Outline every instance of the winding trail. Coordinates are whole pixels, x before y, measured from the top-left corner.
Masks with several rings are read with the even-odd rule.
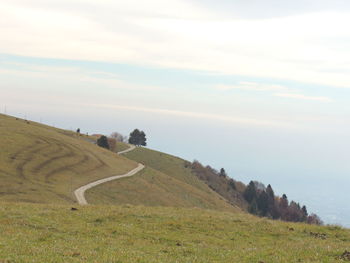
[[[139,163],[137,167],[134,169],[125,174],[121,175],[117,175],[98,180],[90,183],[86,185],[80,187],[74,191],[74,194],[78,202],[78,204],[83,205],[88,205],[88,203],[86,199],[85,198],[85,191],[94,187],[101,184],[111,181],[127,177],[130,177],[134,175],[145,168],[144,164]],[[130,144],[130,148],[126,150],[117,153],[120,154],[118,155],[123,154],[129,152],[135,149],[136,147]]]
[[[129,145],[129,148],[123,151],[118,152],[117,154],[119,155],[124,154],[133,150],[137,147],[133,145]]]

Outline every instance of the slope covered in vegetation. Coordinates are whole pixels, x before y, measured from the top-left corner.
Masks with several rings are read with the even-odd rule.
[[[350,231],[339,227],[323,227],[298,223],[288,223],[260,218],[243,213],[227,213],[210,210],[158,207],[129,206],[94,206],[82,207],[77,211],[72,211],[70,207],[61,205],[13,204],[0,203],[0,261],[5,262],[121,262],[125,263],[174,262],[213,262],[228,263],[235,262],[250,263],[267,262],[271,263],[292,262],[345,262],[348,254],[344,251],[350,247]]]
[[[99,136],[90,137],[74,132],[58,129],[33,122],[7,116],[0,115],[0,149],[0,200],[43,203],[72,203],[76,202],[73,191],[79,187],[93,181],[103,178],[128,172],[137,166],[137,162],[97,146],[94,144]],[[197,207],[229,211],[239,211],[192,174],[189,169],[184,168],[184,161],[178,158],[142,148],[138,148],[127,156],[139,156],[136,161],[144,161],[148,167],[139,174],[133,177],[108,183],[87,191],[86,198],[90,204],[126,204],[159,205],[181,207]],[[118,142],[115,151],[122,151],[129,147],[125,144]],[[152,168],[155,163],[160,163],[159,170]],[[151,162],[141,159],[148,158]]]
[[[191,162],[193,163],[186,162],[186,167],[191,168],[192,173],[198,177],[198,178],[204,182],[214,191],[221,195],[233,205],[236,205],[240,207],[244,210],[247,210],[248,204],[244,198],[243,193],[247,187],[243,183],[236,181],[229,177],[227,175],[223,167],[220,172],[216,171],[216,170],[209,166],[204,166],[198,161]]]
[[[204,167],[199,161],[194,161],[191,163],[187,162],[185,167],[191,167],[193,173],[200,179],[206,183],[209,187],[222,196],[232,204],[235,204],[239,206],[244,210],[248,211],[249,213],[278,220],[297,222],[306,222],[312,224],[323,224],[322,220],[314,213],[309,214],[307,210],[306,206],[302,206],[294,201],[289,201],[286,195],[284,194],[280,197],[274,194],[274,192],[270,184],[266,187],[263,183],[256,181],[251,181],[247,186],[240,182],[228,177],[224,169],[222,167],[219,172],[208,165]]]
[[[218,172],[210,167],[188,162],[173,156],[139,147],[124,157],[96,146],[93,138],[27,121],[0,115],[0,181],[0,262],[97,262],[153,262],[312,262],[342,262],[350,260],[350,253],[346,251],[350,245],[350,231],[337,226],[320,226],[301,223],[289,223],[256,217],[243,212],[245,202],[242,198],[258,184],[252,183],[248,187],[227,177],[223,171]],[[74,208],[66,204],[75,202],[72,192],[75,188],[94,180],[126,172],[136,167],[137,162],[143,163],[148,167],[136,176],[108,183],[89,190],[86,196],[89,202],[97,205]],[[126,145],[118,143],[117,148],[127,149]],[[286,216],[291,216],[292,210],[286,208]],[[260,194],[266,190],[259,190],[251,193]],[[47,204],[27,204],[33,202]]]
[[[196,207],[227,211],[241,211],[236,205],[232,206],[228,201],[212,190],[202,181],[197,178],[186,165],[186,161],[170,155],[144,148],[139,147],[125,155],[126,157],[146,165],[146,169],[134,177],[115,181],[101,185],[87,191],[86,196],[88,201],[93,204],[126,204],[157,206],[190,207]]]
[[[48,203],[71,203],[76,201],[72,193],[74,189],[89,182],[116,174],[122,174],[136,167],[137,163],[109,151],[103,149],[91,143],[92,139],[72,132],[58,129],[33,122],[2,115],[0,115],[0,182],[0,200],[11,201],[18,201]]]

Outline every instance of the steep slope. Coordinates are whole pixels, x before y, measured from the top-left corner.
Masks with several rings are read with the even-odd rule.
[[[71,203],[76,201],[72,193],[74,189],[95,180],[118,174],[123,174],[136,167],[137,163],[109,151],[103,149],[91,143],[92,140],[86,136],[79,136],[75,133],[3,115],[0,115],[0,200],[48,203]]]
[[[146,168],[137,175],[131,178],[123,179],[111,182],[107,184],[101,185],[87,191],[86,198],[89,203],[96,204],[126,204],[125,203],[137,205],[160,206],[191,207],[196,207],[226,211],[240,211],[240,209],[231,205],[223,198],[212,190],[192,173],[190,168],[185,167],[186,163],[184,160],[170,155],[144,148],[137,148],[133,151],[125,154],[126,157],[146,165]]]

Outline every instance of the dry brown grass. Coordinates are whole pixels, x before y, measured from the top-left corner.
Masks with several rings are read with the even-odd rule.
[[[21,201],[46,203],[61,202],[76,202],[72,193],[75,188],[95,180],[118,174],[122,174],[136,167],[136,163],[116,154],[101,148],[89,142],[89,138],[83,135],[78,135],[72,132],[58,129],[32,122],[28,122],[8,116],[0,115],[0,182],[0,199],[8,201]]]

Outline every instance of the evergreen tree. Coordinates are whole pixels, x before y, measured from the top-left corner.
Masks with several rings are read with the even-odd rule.
[[[268,196],[269,200],[269,204],[274,204],[275,197],[274,192],[270,184],[269,184],[266,189],[266,192]]]
[[[302,220],[304,222],[307,220],[308,214],[306,206],[304,205],[301,210],[302,212],[303,217]]]
[[[257,203],[255,197],[251,202],[248,207],[248,212],[252,214],[256,214],[254,215],[258,214],[258,208]]]
[[[137,129],[136,129],[130,133],[129,139],[129,143],[134,145],[141,146],[139,145],[145,146],[147,145],[146,140],[146,136],[144,132]]]
[[[139,145],[138,142],[139,144],[140,131],[137,129],[136,129],[130,133],[129,139],[129,143],[135,145]]]
[[[266,189],[266,192],[268,196],[268,201],[269,205],[268,212],[274,220],[280,217],[279,211],[277,206],[275,202],[275,197],[274,192],[270,184],[269,184]]]
[[[107,137],[103,135],[103,136],[100,137],[97,141],[97,145],[104,148],[109,149],[109,146]]]
[[[139,145],[146,146],[147,145],[146,140],[147,140],[146,137],[145,133],[142,131],[140,133],[139,141]]]
[[[252,181],[251,180],[249,184],[246,188],[243,194],[244,197],[247,202],[250,203],[255,199],[256,201],[257,195],[256,188],[254,182]]]
[[[223,177],[227,177],[227,176],[226,172],[224,168],[221,168],[219,174],[219,176]]]
[[[259,210],[261,216],[266,216],[268,212],[269,204],[269,199],[268,194],[264,191],[262,191],[259,195],[257,201],[258,210]]]

